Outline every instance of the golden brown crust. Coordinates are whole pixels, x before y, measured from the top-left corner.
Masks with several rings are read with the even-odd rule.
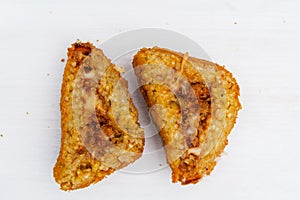
[[[139,128],[137,111],[130,98],[127,89],[127,82],[123,79],[110,61],[103,53],[100,49],[95,48],[92,44],[77,42],[68,49],[68,60],[65,68],[61,93],[61,100],[60,104],[62,133],[60,154],[59,155],[53,171],[56,182],[60,184],[62,190],[72,190],[82,188],[99,181],[116,170],[126,166],[133,162],[141,156],[143,150],[144,142],[143,130]]]
[[[151,113],[154,121],[158,127],[164,143],[168,161],[172,170],[172,181],[176,182],[180,181],[183,184],[196,183],[204,176],[210,174],[216,164],[216,158],[220,156],[227,144],[227,137],[233,127],[237,117],[237,113],[241,106],[238,99],[239,93],[239,87],[232,74],[223,67],[205,60],[189,57],[183,54],[158,47],[148,49],[146,48],[141,49],[135,56],[133,60],[133,65],[138,78],[142,86],[141,91],[147,102],[148,106],[159,105],[160,109],[155,113]],[[193,92],[182,93],[187,87],[185,82],[177,77],[182,77],[190,83]],[[185,118],[186,113],[196,114],[198,118],[189,121]],[[194,134],[188,133],[193,131],[191,123],[197,121],[197,129]],[[198,107],[191,103],[193,94],[197,99]],[[160,74],[155,72],[160,70]],[[188,111],[184,114],[184,110]]]

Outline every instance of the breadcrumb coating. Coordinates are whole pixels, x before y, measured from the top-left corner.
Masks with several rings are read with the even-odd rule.
[[[242,108],[239,99],[239,87],[235,79],[230,72],[220,65],[207,61],[187,56],[188,55],[157,47],[151,48],[143,48],[134,56],[133,65],[136,74],[141,85],[141,91],[147,103],[149,108],[154,105],[157,110],[150,113],[160,132],[164,145],[168,162],[172,170],[172,181],[184,184],[196,183],[206,175],[210,174],[216,164],[216,159],[220,156],[228,142],[227,137],[235,124],[238,111]]]
[[[60,186],[62,190],[73,190],[86,187],[101,180],[115,171],[128,165],[140,157],[143,151],[144,145],[144,131],[139,127],[138,118],[138,113],[129,96],[127,83],[120,75],[116,68],[100,49],[96,48],[90,43],[75,42],[68,50],[68,58],[64,72],[62,85],[60,106],[61,112],[61,125],[62,129],[61,146],[59,155],[53,171],[54,177],[56,181]]]

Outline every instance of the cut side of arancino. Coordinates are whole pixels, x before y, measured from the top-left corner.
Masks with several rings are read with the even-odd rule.
[[[144,132],[140,127],[138,121],[138,113],[129,95],[127,82],[121,76],[115,65],[103,54],[102,50],[96,48],[90,43],[75,42],[68,50],[68,60],[64,71],[60,102],[62,135],[60,152],[56,163],[53,172],[56,181],[60,186],[62,190],[73,190],[86,187],[101,180],[115,171],[124,167],[138,159],[142,154],[144,146]]]
[[[227,137],[231,131],[235,124],[238,112],[242,108],[239,99],[239,87],[233,75],[223,67],[211,62],[187,56],[188,55],[157,47],[151,48],[142,48],[134,57],[133,62],[133,66],[139,82],[141,86],[141,91],[147,103],[149,108],[153,107],[151,111],[152,118],[160,132],[164,145],[168,162],[172,170],[172,181],[183,184],[196,183],[206,175],[210,174],[216,164],[216,160],[220,156],[228,142]]]

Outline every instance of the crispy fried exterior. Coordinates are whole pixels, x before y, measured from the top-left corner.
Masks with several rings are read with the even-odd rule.
[[[73,190],[86,187],[101,180],[116,170],[126,166],[140,157],[143,151],[144,143],[144,134],[138,123],[138,113],[129,96],[127,82],[122,78],[116,68],[100,49],[95,48],[91,43],[85,43],[77,42],[68,49],[68,60],[64,71],[60,102],[62,134],[60,152],[57,161],[53,170],[54,177],[56,181],[60,186],[62,190]]]
[[[141,85],[141,91],[149,107],[154,106],[159,109],[151,109],[151,114],[154,121],[159,129],[164,145],[168,162],[172,170],[172,180],[174,183],[179,181],[183,184],[197,183],[203,177],[210,174],[216,164],[216,159],[220,156],[228,142],[227,137],[232,129],[236,121],[238,110],[242,108],[239,99],[239,87],[235,79],[230,72],[223,67],[211,62],[191,57],[186,54],[180,53],[157,47],[151,48],[143,48],[134,56],[133,65],[136,74]],[[188,81],[192,92],[186,92],[189,90],[185,81]],[[198,100],[193,99],[193,95]]]

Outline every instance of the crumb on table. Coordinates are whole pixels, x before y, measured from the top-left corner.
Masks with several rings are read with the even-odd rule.
[[[99,42],[101,40],[97,39],[96,42]]]
[[[26,112],[26,115],[29,115],[29,112]]]
[[[4,137],[3,136],[3,134],[0,134],[0,138]]]
[[[237,23],[238,22],[234,22],[235,26]]]
[[[50,73],[47,73],[47,76],[50,76]]]
[[[65,62],[65,59],[63,58],[59,61],[64,62]]]

